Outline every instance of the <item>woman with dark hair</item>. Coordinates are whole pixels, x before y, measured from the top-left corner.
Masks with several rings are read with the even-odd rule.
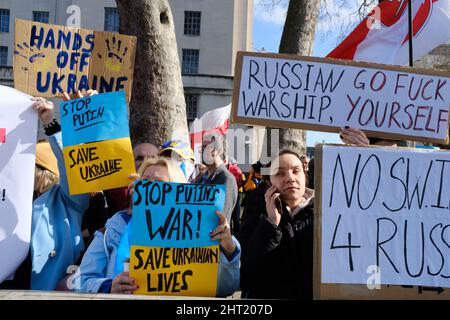
[[[265,205],[260,214],[260,218],[242,249],[241,281],[245,286],[245,298],[287,298],[312,299],[313,237],[313,191],[306,188],[304,166],[299,155],[294,151],[286,149],[281,151],[271,162],[270,171],[270,186],[265,193],[264,198]]]

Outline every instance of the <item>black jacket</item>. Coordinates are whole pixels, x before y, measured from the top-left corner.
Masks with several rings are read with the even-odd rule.
[[[241,278],[244,296],[251,298],[312,299],[313,271],[313,199],[293,217],[283,203],[283,213],[278,227],[270,221],[264,208],[259,220],[248,238],[248,242],[242,248]]]
[[[242,202],[243,211],[241,219],[241,230],[242,230],[240,238],[238,239],[241,245],[246,245],[252,233],[260,218],[261,213],[265,211],[265,194],[267,190],[270,186],[270,183],[264,180],[258,185],[258,187],[250,191],[246,192]]]
[[[247,283],[250,279],[248,273],[251,273],[251,270],[247,270],[249,266],[247,262],[247,255],[243,255],[247,250],[249,241],[255,229],[259,222],[262,212],[265,212],[265,200],[264,196],[266,191],[270,187],[270,183],[263,180],[257,188],[245,193],[245,197],[242,201],[243,213],[241,218],[240,229],[238,239],[241,245],[241,280],[240,284],[241,286],[242,296],[245,297],[247,293],[249,284]]]

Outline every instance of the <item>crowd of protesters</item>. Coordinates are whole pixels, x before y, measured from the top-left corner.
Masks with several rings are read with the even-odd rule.
[[[143,143],[134,146],[133,151],[137,173],[129,178],[171,182],[224,185],[226,190],[223,212],[216,212],[219,222],[216,229],[210,232],[211,239],[220,241],[220,254],[216,296],[221,297],[229,296],[240,289],[242,298],[312,298],[313,264],[314,188],[314,161],[289,149],[280,150],[268,163],[255,162],[246,176],[242,171],[235,160],[226,156],[226,142],[224,136],[219,134],[208,134],[202,140],[202,163],[195,163],[195,157],[189,143],[176,140],[168,141],[161,146]],[[53,104],[42,98],[34,98],[33,105],[44,127],[47,141],[38,143],[36,149],[35,177],[30,248],[28,256],[19,267],[12,278],[0,284],[0,289],[70,290],[67,285],[67,268],[72,265],[79,265],[80,286],[73,289],[79,292],[94,292],[131,294],[139,287],[124,268],[124,262],[129,258],[128,227],[132,218],[132,186],[103,191],[91,194],[70,195],[68,186],[61,141],[61,128],[53,113]],[[344,143],[362,146],[373,144],[395,147],[396,141],[367,138],[362,131],[347,127],[341,129],[340,136]],[[83,97],[80,92],[75,96],[64,95],[65,100]],[[96,91],[87,91],[84,96],[96,95]]]

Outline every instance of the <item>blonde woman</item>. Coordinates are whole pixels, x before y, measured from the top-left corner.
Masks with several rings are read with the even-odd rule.
[[[124,259],[129,256],[129,250],[127,228],[131,218],[131,208],[120,211],[107,221],[105,232],[96,232],[95,237],[84,256],[80,266],[80,292],[100,293],[112,293],[129,294],[138,289],[134,279],[130,278],[127,271],[122,272]],[[231,234],[228,221],[222,213],[218,212],[219,220],[219,225],[210,235],[213,240],[220,240],[221,251],[219,261],[219,268],[217,296],[225,296],[233,294],[239,288],[240,274],[240,246],[238,242]],[[177,164],[171,160],[163,158],[152,158],[144,161],[138,171],[137,178],[154,181],[187,183],[185,176]],[[123,256],[125,251],[128,256]]]

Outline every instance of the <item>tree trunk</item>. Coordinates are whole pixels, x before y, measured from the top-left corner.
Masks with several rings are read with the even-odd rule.
[[[316,25],[320,7],[320,0],[290,0],[287,14],[279,49],[279,53],[297,54],[307,56],[311,55],[313,48]],[[300,154],[306,154],[306,132],[298,129],[278,129],[266,128],[266,138],[264,142],[263,151],[268,150],[268,157],[272,156],[277,150],[276,146],[267,147],[271,140],[270,138],[274,135],[273,130],[279,130],[279,149],[286,148],[292,149]],[[262,161],[266,161],[266,159],[263,154]]]
[[[167,0],[116,0],[120,18],[120,33],[137,36],[137,46],[132,95],[130,106],[130,130],[133,143],[149,142],[159,146],[165,141],[175,138],[188,141],[188,133],[185,101],[173,20],[171,10]]]
[[[296,54],[308,56],[311,55],[313,48],[315,32],[320,6],[320,0],[290,0],[287,15],[279,48],[280,53]]]

